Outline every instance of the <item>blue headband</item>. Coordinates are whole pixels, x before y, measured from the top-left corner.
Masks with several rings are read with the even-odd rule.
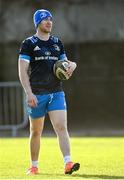
[[[41,10],[37,10],[34,14],[33,18],[35,26],[35,28],[37,28],[39,24],[40,24],[42,20],[47,19],[49,17],[53,18],[52,17],[52,15],[48,10],[42,9]]]

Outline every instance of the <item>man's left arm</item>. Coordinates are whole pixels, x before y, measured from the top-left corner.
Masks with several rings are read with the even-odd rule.
[[[64,60],[68,62],[69,64],[68,68],[67,69],[67,73],[70,77],[72,75],[77,66],[76,62],[75,62],[68,60],[68,59],[65,52],[64,47],[61,41],[59,41],[61,51],[60,49],[60,58],[58,59],[63,60]]]
[[[67,73],[70,77],[72,75],[77,66],[76,62],[71,61],[67,59],[66,61],[70,64],[69,65],[67,71]]]

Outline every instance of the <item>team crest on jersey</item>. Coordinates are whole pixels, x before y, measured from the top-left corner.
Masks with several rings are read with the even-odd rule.
[[[60,51],[60,47],[56,44],[53,45],[56,51]]]

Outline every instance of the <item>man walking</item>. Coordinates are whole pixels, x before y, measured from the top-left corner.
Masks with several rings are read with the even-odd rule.
[[[26,94],[27,102],[27,109],[29,117],[30,123],[30,146],[31,166],[26,173],[29,175],[33,175],[38,173],[38,160],[40,148],[40,140],[44,124],[45,115],[48,113],[50,120],[57,135],[58,136],[59,144],[63,157],[65,165],[65,169],[64,170],[65,174],[70,174],[74,171],[78,170],[81,164],[72,162],[70,153],[70,149],[69,136],[67,128],[67,112],[65,96],[62,86],[62,82],[54,75],[53,70],[53,66],[57,60],[67,60],[69,63],[69,67],[67,71],[67,75],[71,76],[76,67],[76,63],[72,62],[73,61],[68,61],[65,53],[64,48],[60,40],[56,37],[50,35],[52,28],[52,14],[47,10],[42,9],[36,11],[34,15],[34,22],[36,30],[36,34],[24,40],[21,45],[19,57],[19,78],[22,85]]]

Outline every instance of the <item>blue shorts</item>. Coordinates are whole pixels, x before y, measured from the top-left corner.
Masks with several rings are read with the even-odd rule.
[[[58,110],[66,110],[66,104],[65,95],[63,91],[59,92],[53,93],[41,95],[36,95],[38,102],[37,106],[36,107],[32,107],[28,106],[27,109],[28,115],[32,118],[34,119],[37,118],[45,116],[49,111]]]

